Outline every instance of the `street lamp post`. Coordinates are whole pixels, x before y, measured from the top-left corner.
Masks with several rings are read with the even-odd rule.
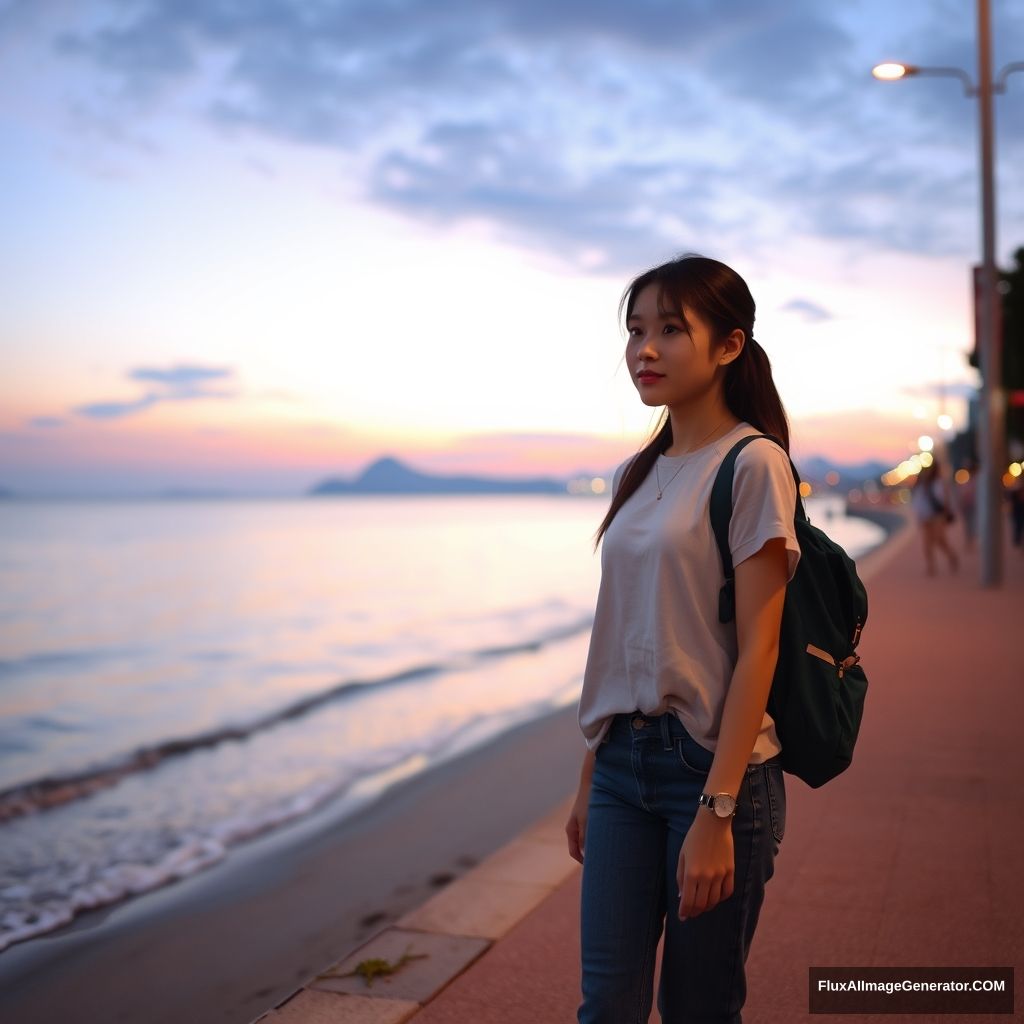
[[[916,75],[954,76],[963,82],[966,96],[977,96],[979,104],[980,165],[982,206],[982,253],[979,322],[979,350],[982,381],[979,423],[980,486],[979,533],[981,552],[981,583],[983,587],[999,587],[1003,580],[1001,513],[1002,473],[1006,463],[1004,448],[1005,428],[1005,397],[1002,385],[1002,339],[996,329],[999,300],[995,259],[995,217],[994,140],[992,98],[994,92],[1004,92],[1006,80],[1012,72],[1024,70],[1024,62],[1014,62],[1003,67],[993,82],[991,68],[991,24],[989,0],[977,0],[979,86],[975,87],[963,68],[923,67],[893,63],[875,65],[872,72],[879,80],[888,81]]]

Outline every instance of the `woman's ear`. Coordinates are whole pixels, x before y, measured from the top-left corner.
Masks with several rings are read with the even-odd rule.
[[[734,361],[741,353],[745,343],[745,337],[744,332],[738,328],[732,331],[721,343],[722,349],[719,358],[719,364],[724,365]]]

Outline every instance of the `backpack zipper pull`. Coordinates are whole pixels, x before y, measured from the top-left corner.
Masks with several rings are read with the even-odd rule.
[[[856,626],[854,634],[852,640],[852,647],[856,648],[862,629],[862,622],[858,620]]]

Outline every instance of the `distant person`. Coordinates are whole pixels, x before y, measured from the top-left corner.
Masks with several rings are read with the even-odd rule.
[[[789,429],[765,351],[753,337],[755,304],[747,285],[733,269],[713,259],[688,254],[641,274],[627,287],[621,306],[628,333],[624,360],[644,405],[665,408],[660,426],[641,450],[616,467],[612,501],[600,528],[602,573],[578,713],[587,747],[578,794],[566,826],[570,855],[583,864],[581,903],[582,996],[577,1024],[646,1022],[651,1012],[656,948],[664,930],[664,954],[656,1001],[663,1021],[738,1021],[746,996],[745,964],[786,824],[786,793],[775,723],[766,712],[785,593],[801,556],[794,525],[797,491],[788,455]],[[737,621],[720,624],[717,605],[724,572],[709,521],[709,488],[726,452],[739,438],[762,432],[781,439],[748,444],[736,459],[729,540],[735,569]]]
[[[956,494],[956,502],[961,518],[964,536],[965,549],[970,552],[974,550],[976,534],[976,514],[977,478],[979,467],[976,460],[969,459],[963,468],[967,474],[967,478],[961,483],[957,485]]]
[[[919,525],[923,541],[927,576],[935,575],[935,551],[940,549],[948,560],[951,571],[956,572],[959,567],[959,559],[946,536],[947,525],[955,518],[945,489],[939,460],[933,457],[932,463],[922,468],[918,474],[912,490],[911,507]]]

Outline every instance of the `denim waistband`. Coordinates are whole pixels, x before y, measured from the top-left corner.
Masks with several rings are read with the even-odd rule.
[[[676,713],[671,710],[654,715],[635,710],[627,713],[617,713],[613,717],[608,730],[609,735],[614,731],[626,732],[630,735],[660,735],[665,749],[670,749],[678,738],[688,737],[695,742],[700,742],[693,738]],[[780,753],[762,762],[748,764],[748,769],[759,767],[763,764],[770,765],[781,765],[783,757]]]
[[[633,733],[656,735],[660,733],[665,749],[671,748],[676,740],[689,734],[676,713],[670,710],[659,714],[652,715],[636,710],[628,713],[620,713],[615,715],[609,727],[609,733],[613,730],[624,730]]]

